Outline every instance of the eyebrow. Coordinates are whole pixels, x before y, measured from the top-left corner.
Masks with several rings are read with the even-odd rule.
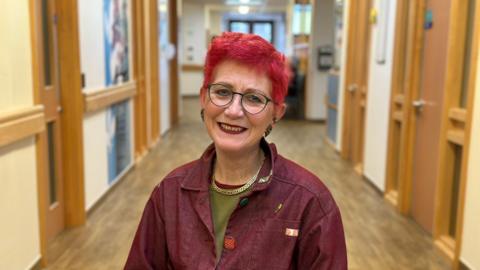
[[[221,82],[215,82],[211,84],[217,84],[225,86],[230,88],[230,90],[237,90],[234,86],[229,83],[220,81]],[[244,91],[247,92],[253,92],[264,95],[267,97],[268,97],[267,94],[262,91],[258,89],[252,88],[248,88]]]

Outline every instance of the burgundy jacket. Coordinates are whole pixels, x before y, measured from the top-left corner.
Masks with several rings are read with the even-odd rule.
[[[125,269],[288,269],[347,269],[347,255],[343,228],[339,210],[329,191],[316,176],[294,163],[277,154],[276,147],[262,140],[262,146],[268,157],[259,175],[267,175],[271,168],[273,173],[271,177],[256,183],[251,192],[245,195],[231,216],[226,230],[224,252],[216,265],[215,243],[209,196],[209,189],[212,163],[215,153],[213,145],[208,148],[201,158],[176,169],[167,176],[153,191],[146,205],[126,263]]]

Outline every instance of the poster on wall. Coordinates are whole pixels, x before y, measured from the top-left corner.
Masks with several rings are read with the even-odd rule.
[[[131,164],[132,160],[130,141],[130,113],[128,101],[125,101],[114,105],[107,111],[106,116],[107,137],[108,139],[107,145],[108,165],[108,183],[111,184],[117,177],[120,174]]]
[[[104,0],[104,37],[106,86],[118,84],[129,80],[129,58],[128,25],[128,9],[127,0]]]
[[[130,73],[129,64],[128,17],[128,0],[103,0],[104,25],[105,71],[105,85],[108,86],[121,84],[128,81]],[[132,156],[130,139],[131,135],[130,109],[128,100],[115,104],[106,110],[107,153],[108,167],[108,183],[110,184],[116,180],[120,174],[126,170],[132,162]]]

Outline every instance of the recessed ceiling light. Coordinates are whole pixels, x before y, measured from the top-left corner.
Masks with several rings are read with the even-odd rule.
[[[238,12],[241,14],[247,14],[249,11],[249,7],[247,6],[239,6],[238,8]]]

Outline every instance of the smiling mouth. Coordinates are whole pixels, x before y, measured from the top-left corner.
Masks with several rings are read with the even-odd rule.
[[[218,123],[220,129],[226,133],[231,134],[239,134],[243,132],[248,129],[242,127],[231,125],[230,125],[223,123]]]

